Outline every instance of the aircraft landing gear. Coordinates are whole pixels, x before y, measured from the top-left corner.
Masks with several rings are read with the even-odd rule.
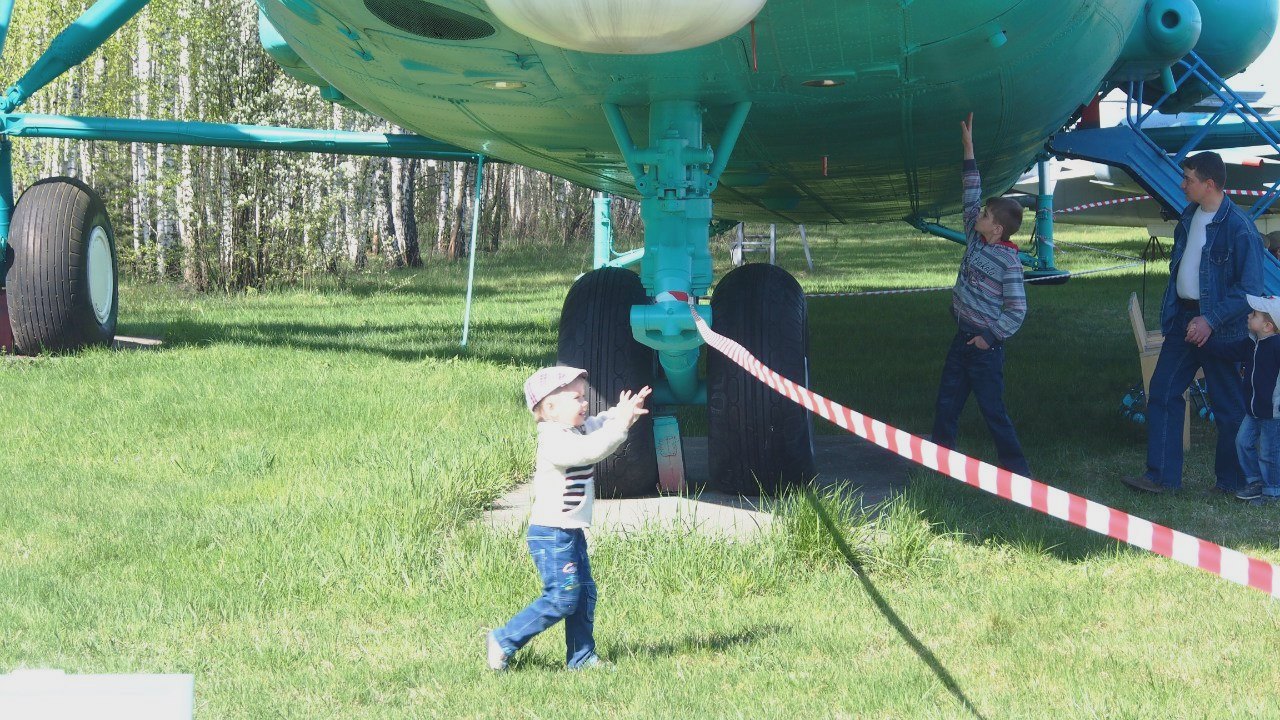
[[[7,277],[7,297],[16,352],[23,354],[72,351],[91,346],[109,346],[114,339],[118,312],[118,287],[114,235],[101,197],[81,181],[66,177],[47,178],[29,187],[15,205],[9,231],[9,243],[13,249],[13,263]]]
[[[583,275],[571,288],[564,303],[559,328],[558,357],[560,363],[588,370],[588,415],[597,414],[616,403],[622,390],[634,390],[653,384],[653,352],[634,340],[629,319],[631,306],[648,303],[648,298],[636,273],[620,268],[602,268]],[[616,453],[597,465],[595,476],[598,497],[631,497],[654,493],[658,476],[652,415],[643,415],[630,429],[628,439]]]
[[[815,473],[811,415],[808,410],[769,388],[724,356],[712,351],[707,358],[709,487],[726,493],[748,495],[775,495],[788,487],[809,481]],[[718,285],[711,303],[718,333],[735,340],[771,369],[803,386],[808,386],[808,343],[807,310],[803,291],[792,276],[777,266],[750,263],[730,272]]]
[[[708,357],[706,382],[697,376],[702,341],[694,324],[689,302],[709,325],[722,316],[715,329],[741,342],[766,363],[795,382],[807,384],[807,330],[804,297],[796,281],[778,267],[753,265],[735,270],[718,286],[712,305],[696,303],[712,285],[712,263],[708,245],[713,193],[743,126],[751,104],[736,103],[723,123],[718,147],[714,149],[703,139],[703,106],[686,100],[653,102],[649,109],[647,146],[636,146],[620,106],[604,105],[605,114],[640,194],[645,240],[640,277],[618,268],[599,270],[582,278],[567,298],[561,324],[560,359],[585,368],[602,384],[593,412],[616,400],[618,389],[637,389],[647,382],[655,387],[650,405],[709,404],[710,488],[737,494],[774,494],[813,475],[812,427],[807,410],[781,397],[716,354]],[[648,422],[642,440],[633,429],[626,459],[597,467],[597,476],[614,475],[601,494],[641,494],[654,491],[656,468],[652,431]],[[640,371],[620,371],[637,363],[653,369],[655,355],[663,377],[647,381]],[[621,343],[616,325],[622,318],[634,344]],[[635,479],[617,475],[633,462],[639,469]],[[625,292],[608,289],[614,286],[633,286]],[[645,443],[643,464],[636,451]]]

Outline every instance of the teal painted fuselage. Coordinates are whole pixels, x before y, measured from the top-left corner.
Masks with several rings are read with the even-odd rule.
[[[257,0],[266,17],[305,65],[352,103],[423,135],[504,160],[540,169],[591,187],[634,197],[638,196],[601,105],[618,104],[638,143],[646,140],[648,107],[663,100],[695,101],[704,107],[707,138],[715,142],[735,103],[752,102],[750,115],[714,197],[716,217],[810,223],[931,217],[957,210],[959,195],[958,121],[973,111],[979,160],[988,192],[1006,190],[1043,150],[1044,141],[1098,92],[1142,18],[1148,0],[914,0],[769,0],[754,23],[721,40],[692,50],[651,55],[607,55],[571,51],[534,41],[503,26],[479,0]],[[419,21],[418,5],[454,11],[462,16],[433,14],[434,26]],[[1268,41],[1275,21],[1273,0],[1270,25],[1262,29]]]

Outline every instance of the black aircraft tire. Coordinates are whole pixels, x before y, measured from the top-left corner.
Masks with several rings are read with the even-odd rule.
[[[653,351],[637,342],[631,333],[630,307],[649,302],[643,287],[636,273],[620,268],[602,268],[583,275],[571,288],[564,303],[559,327],[558,362],[588,370],[589,414],[594,415],[617,403],[620,392],[625,389],[635,391],[653,383]],[[643,496],[655,493],[657,485],[657,463],[651,415],[643,415],[630,429],[627,441],[611,456],[596,465],[595,479],[597,496],[610,498]]]
[[[806,409],[774,391],[716,351],[711,351],[707,358],[709,489],[733,494],[773,496],[791,486],[809,481],[814,474],[812,418]],[[714,330],[740,343],[765,365],[798,384],[808,387],[808,344],[807,311],[804,293],[794,278],[776,266],[758,263],[745,265],[728,273],[715,288],[711,304]]]
[[[101,198],[81,181],[65,176],[38,181],[26,190],[16,204],[8,237],[15,253],[7,282],[8,300],[16,350],[21,354],[74,351],[85,347],[110,345],[114,338],[118,314],[118,286],[114,236]]]

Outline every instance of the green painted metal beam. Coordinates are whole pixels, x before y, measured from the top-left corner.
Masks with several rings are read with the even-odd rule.
[[[122,26],[148,4],[149,0],[100,0],[83,13],[51,42],[50,46],[23,76],[18,82],[8,88],[0,105],[0,112],[10,112],[17,108],[30,96],[67,71],[83,62]]]
[[[282,151],[451,160],[476,160],[480,154],[415,135],[305,129],[193,122],[59,116],[14,113],[3,117],[0,132],[11,137],[76,139],[278,150]]]
[[[0,56],[2,56],[11,20],[15,0],[0,0]]]

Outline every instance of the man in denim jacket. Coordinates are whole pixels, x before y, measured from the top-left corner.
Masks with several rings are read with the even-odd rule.
[[[1224,194],[1225,168],[1221,157],[1211,151],[1184,159],[1182,188],[1190,203],[1176,227],[1170,266],[1170,279],[1162,302],[1161,325],[1165,338],[1151,381],[1148,402],[1148,449],[1146,473],[1122,479],[1132,488],[1155,493],[1173,491],[1181,487],[1183,460],[1182,440],[1185,403],[1183,396],[1199,368],[1203,368],[1212,400],[1218,435],[1215,458],[1216,492],[1235,493],[1243,486],[1243,477],[1233,444],[1244,413],[1243,387],[1235,365],[1208,352],[1207,343],[1231,342],[1247,335],[1246,318],[1250,309],[1245,295],[1262,295],[1262,241],[1253,222]]]

